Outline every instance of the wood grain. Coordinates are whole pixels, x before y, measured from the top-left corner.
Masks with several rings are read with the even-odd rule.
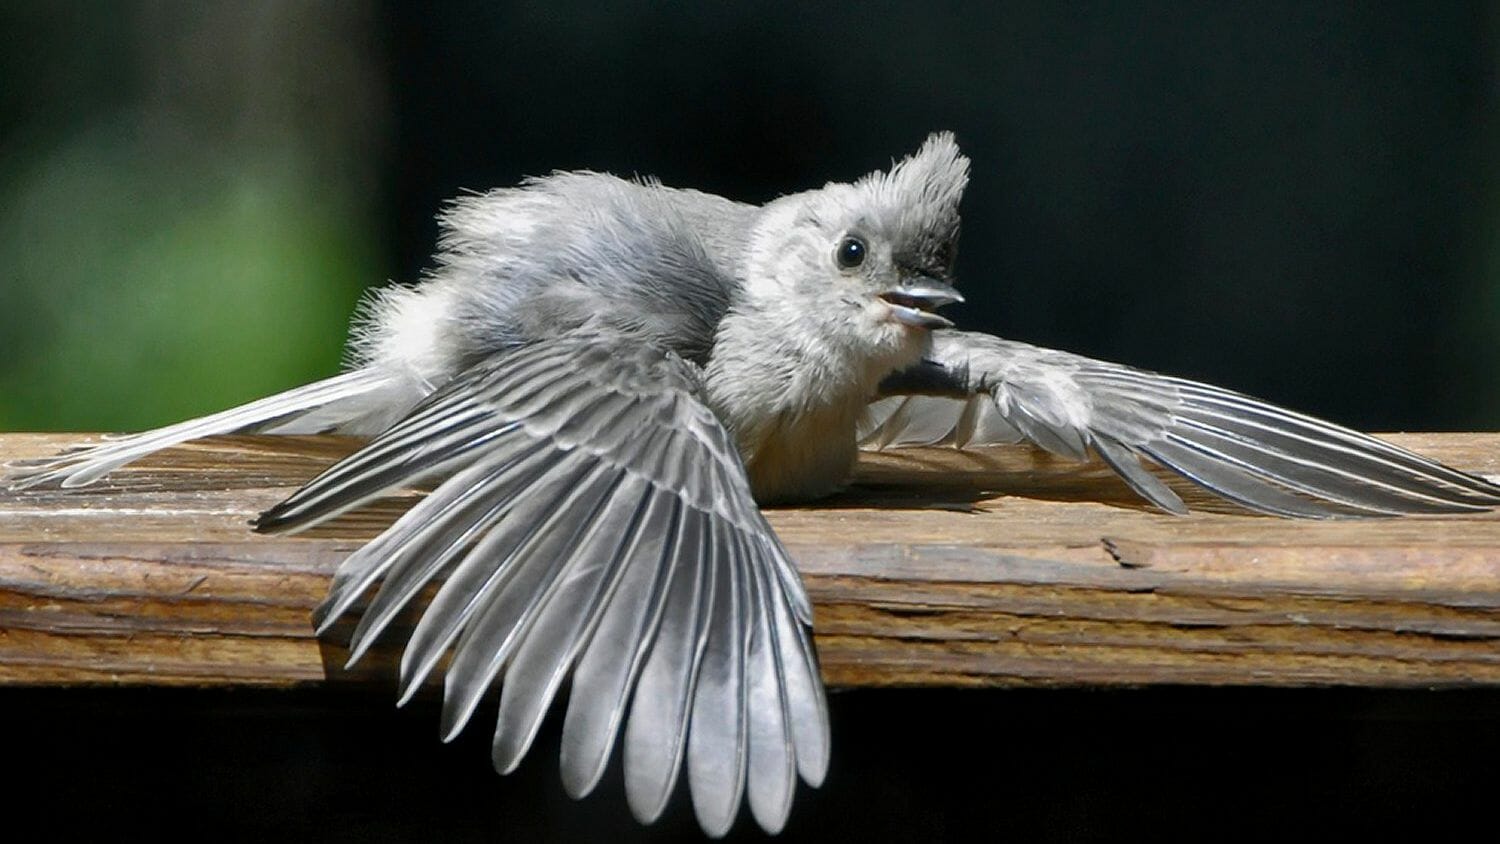
[[[1046,685],[1205,684],[1424,686],[1500,685],[1500,514],[1313,523],[1246,515],[1178,485],[1188,503],[1205,511],[1178,518],[1145,508],[1105,470],[1018,447],[962,453],[936,448],[868,456],[850,491],[817,507],[771,509],[767,514],[801,566],[814,601],[824,673],[832,685]],[[343,670],[345,628],[319,643],[308,620],[339,560],[411,503],[418,491],[386,499],[312,532],[289,538],[251,534],[246,521],[356,445],[340,438],[219,438],[170,450],[81,490],[0,492],[0,684],[296,685],[334,680],[392,683],[401,630],[354,671]],[[1471,471],[1500,476],[1500,435],[1496,434],[1390,435],[1391,440]],[[0,435],[0,461],[51,453],[81,435]]]

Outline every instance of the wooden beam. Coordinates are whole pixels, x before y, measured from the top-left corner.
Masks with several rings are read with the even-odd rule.
[[[1048,685],[1195,684],[1429,686],[1500,685],[1500,514],[1337,522],[1297,522],[1243,514],[1179,485],[1196,515],[1175,518],[1146,508],[1106,471],[1017,446],[966,454],[938,448],[869,456],[850,492],[815,507],[770,509],[768,516],[799,562],[816,605],[817,636],[827,680],[834,685]],[[392,681],[400,634],[353,672],[343,671],[344,649],[312,635],[309,617],[338,562],[412,501],[417,492],[388,499],[295,538],[255,536],[245,522],[356,444],[340,438],[219,438],[168,451],[80,491],[0,492],[0,684],[295,685],[342,679]],[[1500,475],[1500,435],[1496,434],[1393,435],[1389,439],[1470,471]],[[50,453],[79,435],[0,435],[0,461]]]

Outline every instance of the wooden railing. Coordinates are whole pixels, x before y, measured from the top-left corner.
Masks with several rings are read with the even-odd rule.
[[[865,458],[851,491],[815,507],[770,509],[767,515],[797,559],[813,598],[824,673],[832,685],[1056,685],[1181,684],[1421,686],[1500,685],[1500,514],[1331,522],[1299,522],[1247,515],[1180,487],[1197,514],[1178,518],[1150,510],[1100,466],[1066,463],[1025,447],[966,453],[935,449],[893,452]],[[355,445],[340,438],[243,437],[218,439],[170,450],[78,491],[0,492],[0,682],[14,684],[283,685],[393,677],[400,636],[351,673],[344,670],[338,631],[325,643],[314,638],[309,618],[339,560],[410,504],[414,493],[385,500],[305,535],[272,538],[251,533],[246,521]],[[1500,475],[1500,434],[1393,435],[1389,439],[1469,471]],[[52,452],[80,435],[0,435],[0,461]]]

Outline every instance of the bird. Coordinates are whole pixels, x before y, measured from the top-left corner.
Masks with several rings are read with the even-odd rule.
[[[320,636],[343,615],[359,613],[349,650],[352,665],[429,584],[440,584],[409,637],[400,662],[399,703],[442,674],[442,738],[454,738],[498,685],[493,765],[505,774],[521,763],[561,688],[568,687],[560,749],[563,787],[575,799],[591,793],[619,745],[628,806],[642,824],[659,818],[684,776],[695,816],[708,836],[725,835],[745,805],[770,834],[786,825],[799,779],[819,787],[832,754],[828,708],[812,636],[813,610],[793,560],[761,512],[762,505],[817,500],[846,486],[860,450],[917,445],[970,448],[1026,441],[1067,459],[1104,461],[1137,495],[1170,514],[1188,509],[1160,474],[1171,473],[1254,512],[1309,519],[1481,511],[1500,505],[1500,486],[1361,433],[1226,389],[957,328],[939,310],[964,300],[955,280],[960,211],[971,168],[951,132],[937,132],[890,168],[754,205],[644,179],[570,170],[451,200],[442,211],[434,265],[415,284],[380,287],[363,302],[351,325],[349,364],[341,374],[201,418],[11,465],[9,487],[81,487],[142,456],[196,438],[234,433],[358,435],[367,442],[253,521],[255,531],[288,534],[320,524],[395,490],[426,483],[427,495],[341,563],[314,619]]]

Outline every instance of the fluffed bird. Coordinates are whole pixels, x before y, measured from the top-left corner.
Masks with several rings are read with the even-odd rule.
[[[628,804],[642,823],[659,817],[684,769],[695,813],[708,835],[726,833],[746,799],[758,824],[774,833],[786,823],[798,777],[817,787],[830,761],[829,721],[811,633],[813,612],[791,558],[758,509],[761,503],[816,500],[845,484],[860,447],[946,444],[962,448],[1028,440],[1059,456],[1102,459],[1145,499],[1174,514],[1187,511],[1180,497],[1142,462],[1154,463],[1254,511],[1309,518],[1482,510],[1500,504],[1500,487],[1368,436],[1219,388],[957,329],[937,309],[961,300],[952,272],[970,163],[946,132],[887,170],[759,205],[592,172],[565,172],[453,201],[444,211],[435,267],[419,284],[378,290],[355,319],[347,372],[227,411],[17,466],[11,485],[84,485],[141,456],[194,438],[232,433],[365,435],[369,442],[257,518],[259,532],[293,532],[324,522],[398,488],[435,481],[431,493],[341,564],[316,620],[320,634],[373,589],[350,644],[353,663],[429,582],[443,581],[410,637],[400,664],[400,701],[408,701],[444,658],[443,737],[462,731],[491,686],[501,686],[492,758],[502,774],[519,764],[561,685],[570,682],[561,748],[563,785],[576,798],[591,791],[621,742]]]

